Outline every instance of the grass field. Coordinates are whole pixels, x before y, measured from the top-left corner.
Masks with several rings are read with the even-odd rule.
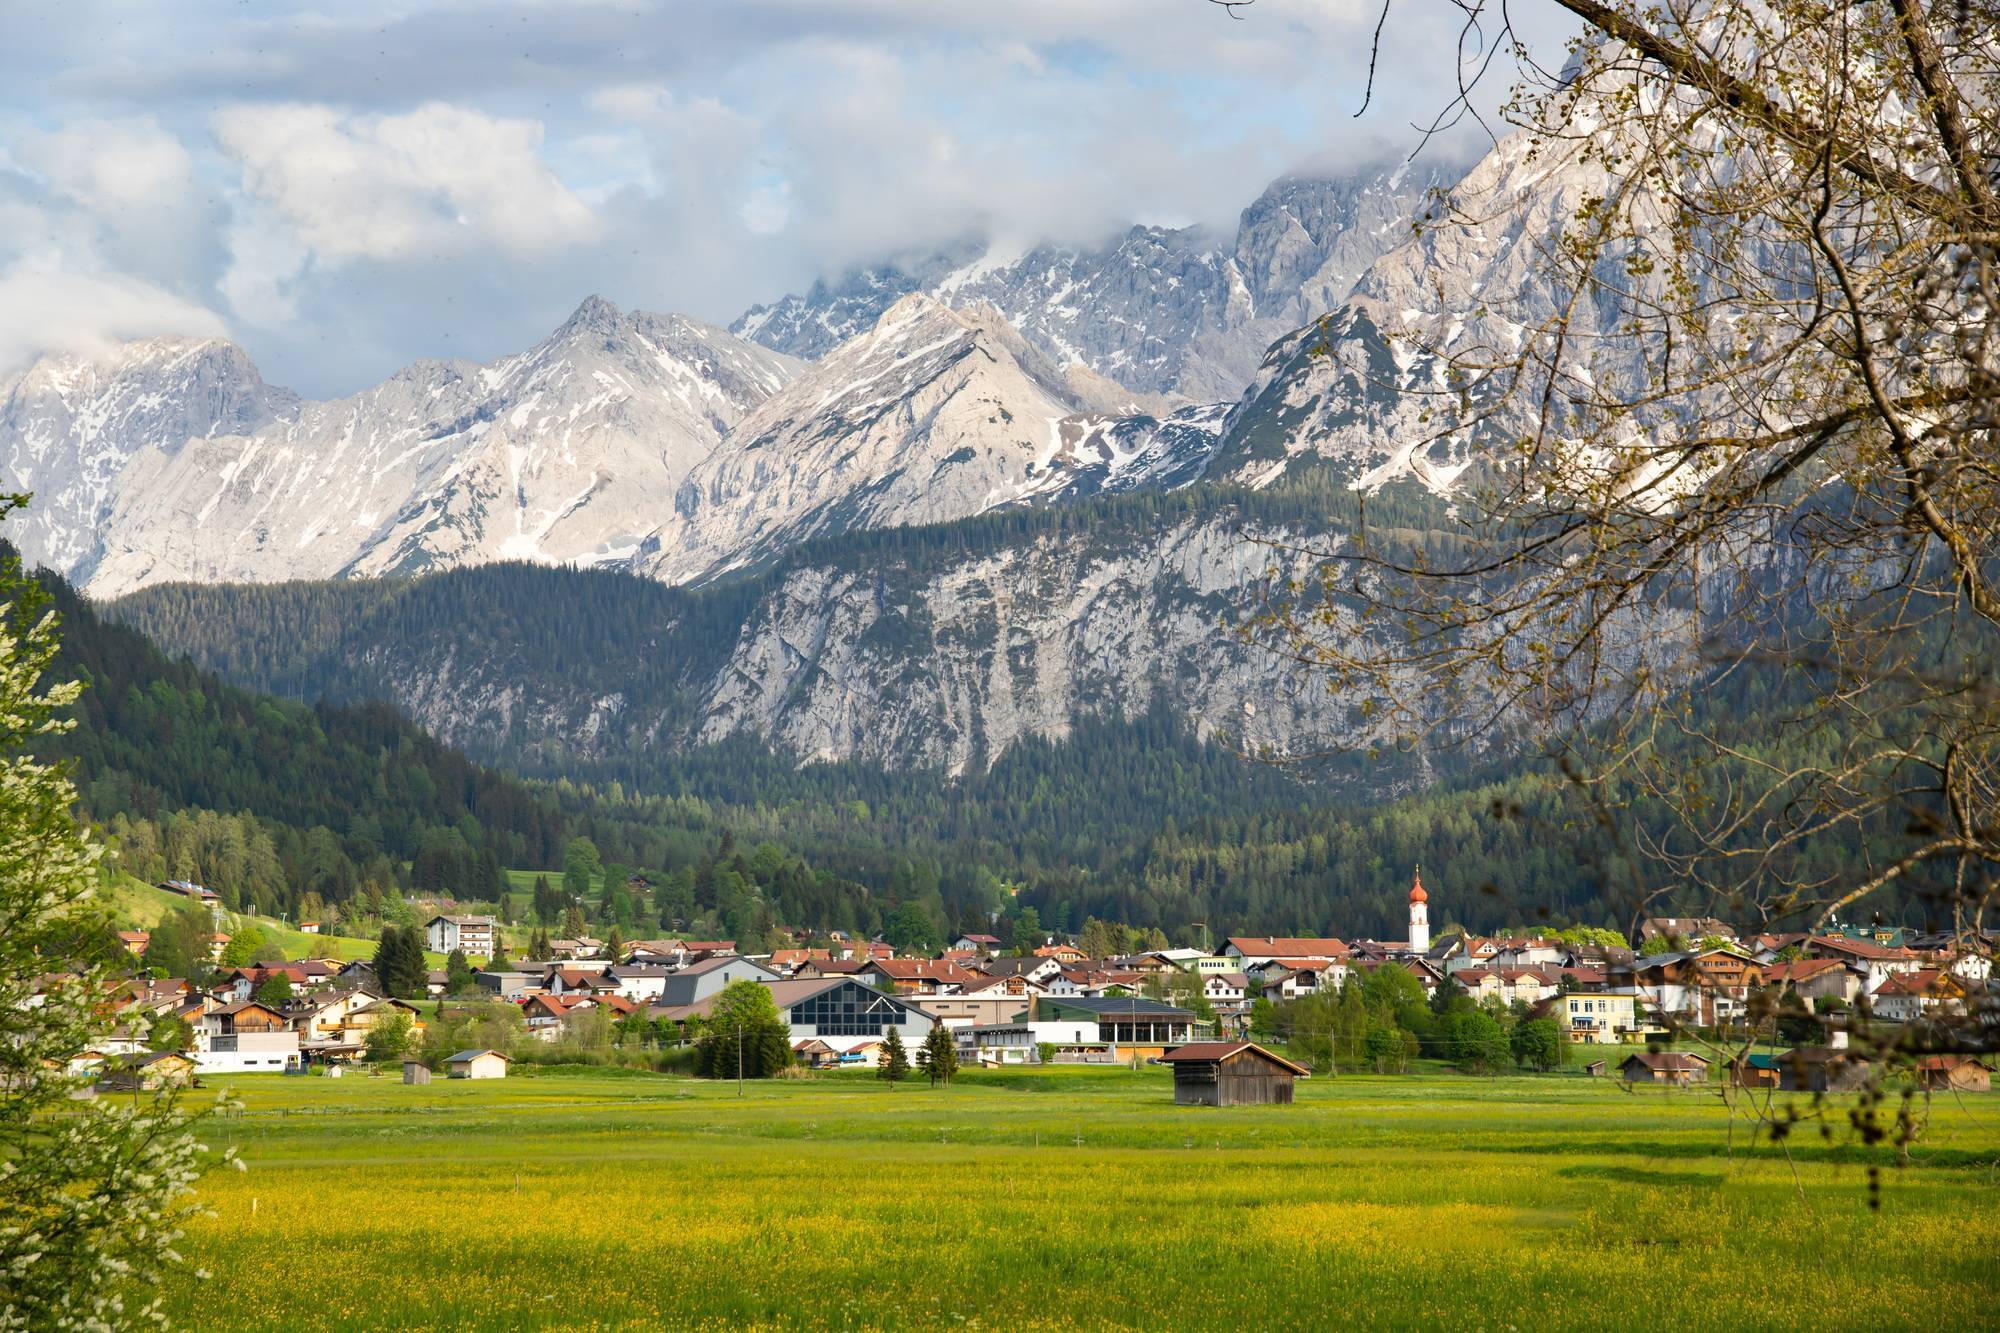
[[[846,1076],[735,1087],[652,1076],[521,1069],[507,1081],[405,1087],[393,1079],[235,1079],[245,1110],[207,1131],[242,1150],[249,1171],[211,1174],[203,1188],[212,1211],[183,1246],[210,1281],[176,1280],[169,1309],[182,1326],[582,1328],[705,1325],[1119,1327],[1330,1326],[1693,1328],[1991,1326],[2000,1292],[2000,1095],[1942,1103],[1909,1168],[1846,1140],[1843,1108],[1834,1142],[1800,1132],[1786,1149],[1756,1143],[1710,1093],[1621,1089],[1589,1079],[1341,1078],[1302,1083],[1294,1108],[1177,1109],[1162,1070],[972,1072],[945,1091]],[[1880,1212],[1868,1208],[1869,1164],[1884,1165]]]

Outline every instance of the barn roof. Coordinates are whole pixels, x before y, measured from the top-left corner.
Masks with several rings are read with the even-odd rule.
[[[1160,1057],[1161,1062],[1170,1064],[1220,1062],[1242,1052],[1248,1051],[1299,1076],[1309,1076],[1310,1071],[1306,1068],[1277,1055],[1251,1041],[1193,1043],[1175,1048]]]

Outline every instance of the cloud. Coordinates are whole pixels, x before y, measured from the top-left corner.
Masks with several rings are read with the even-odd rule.
[[[0,272],[0,375],[21,367],[46,352],[95,352],[116,341],[168,334],[219,336],[228,331],[217,314],[143,281],[119,274],[85,274],[23,260]]]
[[[537,121],[493,117],[465,107],[433,102],[401,115],[355,117],[315,105],[238,106],[217,114],[212,125],[219,146],[241,168],[243,193],[294,230],[302,244],[322,259],[404,259],[489,249],[515,259],[536,259],[592,239],[597,223],[589,208],[557,178],[541,155],[543,126]]]

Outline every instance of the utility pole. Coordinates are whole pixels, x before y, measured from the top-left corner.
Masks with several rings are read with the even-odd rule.
[[[743,1065],[743,1026],[740,1020],[736,1027],[737,1062],[738,1068],[738,1097],[742,1099],[744,1074]]]

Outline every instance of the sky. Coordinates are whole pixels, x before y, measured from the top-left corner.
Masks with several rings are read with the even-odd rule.
[[[855,268],[980,237],[1013,249],[1044,241],[1092,245],[1134,222],[1228,228],[1267,183],[1287,171],[1348,169],[1408,154],[1452,94],[1460,26],[1451,0],[1399,0],[1387,26],[1376,97],[1359,118],[1377,0],[1260,0],[1232,16],[1207,0],[568,0],[351,0],[329,5],[72,0],[10,12],[0,53],[0,375],[43,353],[162,333],[223,334],[242,343],[268,379],[316,397],[353,392],[424,356],[496,358],[539,341],[587,295],[725,324],[746,308]],[[1565,29],[1540,0],[1521,0],[1515,15],[1538,58],[1559,66]],[[1465,133],[1430,152],[1463,158],[1478,144]]]

